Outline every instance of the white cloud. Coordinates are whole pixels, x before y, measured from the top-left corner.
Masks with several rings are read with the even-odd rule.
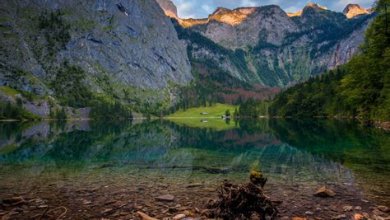
[[[204,4],[200,7],[205,11],[205,12],[209,14],[213,12],[213,10],[210,5]]]
[[[251,7],[258,6],[260,5],[260,1],[258,0],[241,0],[240,6],[243,7]]]

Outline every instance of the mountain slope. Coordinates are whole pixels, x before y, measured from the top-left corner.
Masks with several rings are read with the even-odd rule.
[[[97,1],[89,1],[73,0],[67,1],[21,0],[17,1],[5,0],[0,3],[1,12],[0,23],[1,32],[0,37],[0,86],[6,86],[21,91],[29,92],[42,97],[51,96],[63,106],[80,107],[91,107],[91,100],[102,100],[110,102],[119,102],[132,108],[137,111],[162,109],[177,101],[174,89],[176,85],[186,85],[192,80],[191,67],[183,43],[179,40],[172,24],[154,0],[112,1],[101,0]]]
[[[385,0],[380,0],[376,9],[379,14],[375,20],[367,31],[365,41],[362,47],[362,54],[356,56],[347,64],[341,68],[330,72],[320,77],[314,78],[305,83],[297,85],[287,90],[276,97],[270,109],[271,115],[286,116],[331,116],[354,117],[360,118],[364,120],[386,121],[390,121],[390,31],[388,22],[389,12],[385,13]]]

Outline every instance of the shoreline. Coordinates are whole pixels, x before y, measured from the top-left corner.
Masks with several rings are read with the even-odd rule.
[[[140,219],[137,213],[141,212],[157,219],[172,219],[176,216],[181,215],[188,219],[209,219],[205,215],[207,209],[206,204],[211,200],[217,198],[218,194],[217,189],[223,182],[223,175],[213,180],[181,176],[175,177],[167,177],[152,173],[120,175],[112,174],[109,167],[100,169],[99,174],[107,174],[106,178],[100,179],[90,174],[82,176],[54,177],[55,181],[46,176],[27,184],[23,182],[17,187],[11,183],[1,182],[0,196],[4,199],[0,204],[0,217],[5,219],[34,218],[58,219],[62,214],[65,219],[100,219],[104,218],[115,219]],[[279,211],[277,219],[290,220],[299,219],[354,219],[354,215],[365,216],[370,219],[376,219],[377,215],[385,219],[389,218],[388,207],[380,206],[366,199],[355,186],[329,183],[306,183],[302,182],[286,183],[271,178],[264,188],[264,192],[276,206]],[[313,195],[324,184],[336,193],[333,197],[322,198]],[[245,180],[241,177],[232,182],[238,184],[244,184]],[[64,209],[68,210],[64,215]]]
[[[325,119],[348,120],[355,120],[366,124],[364,125],[368,127],[371,125],[376,128],[390,133],[390,121],[363,121],[359,118],[347,117],[336,117],[318,116],[315,117],[307,118],[304,119]],[[56,122],[63,121],[100,121],[92,118],[70,118],[65,120],[61,120],[48,118],[44,118],[42,119],[33,120],[23,119],[0,119],[0,122],[28,122],[51,121],[58,121]],[[150,119],[162,119],[166,120],[173,119],[173,120],[178,119],[225,119],[227,118],[209,116],[207,117],[194,116],[192,117],[176,117],[166,116],[164,117],[156,117]],[[298,119],[293,117],[267,116],[261,116],[254,118],[257,119],[294,119]],[[135,118],[131,118],[131,120],[148,120],[148,117],[137,117]],[[254,119],[251,117],[240,117],[237,119]],[[121,119],[118,121],[126,121],[130,119]],[[233,120],[235,118],[230,118]],[[301,118],[297,120],[302,120]]]

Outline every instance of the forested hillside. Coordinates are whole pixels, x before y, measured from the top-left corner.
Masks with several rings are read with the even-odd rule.
[[[390,50],[389,46],[390,42],[390,12],[385,8],[390,6],[390,0],[381,0],[377,2],[375,9],[378,15],[369,28],[366,33],[366,38],[362,48],[362,53],[356,56],[347,64],[337,69],[290,88],[277,96],[270,108],[270,114],[274,116],[284,116],[299,117],[306,116],[310,117],[317,116],[328,116],[353,117],[363,119],[368,121],[372,120],[377,121],[386,121],[390,120]]]

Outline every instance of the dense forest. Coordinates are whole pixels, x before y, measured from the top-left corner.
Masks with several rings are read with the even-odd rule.
[[[318,116],[331,117],[335,116],[342,117],[352,117],[362,119],[366,121],[390,121],[390,32],[389,27],[390,15],[387,9],[390,5],[390,0],[381,0],[376,3],[375,9],[377,16],[367,31],[365,42],[361,47],[362,53],[354,57],[350,62],[343,66],[290,88],[276,96],[270,107],[269,112],[271,116],[294,117],[313,117]]]

